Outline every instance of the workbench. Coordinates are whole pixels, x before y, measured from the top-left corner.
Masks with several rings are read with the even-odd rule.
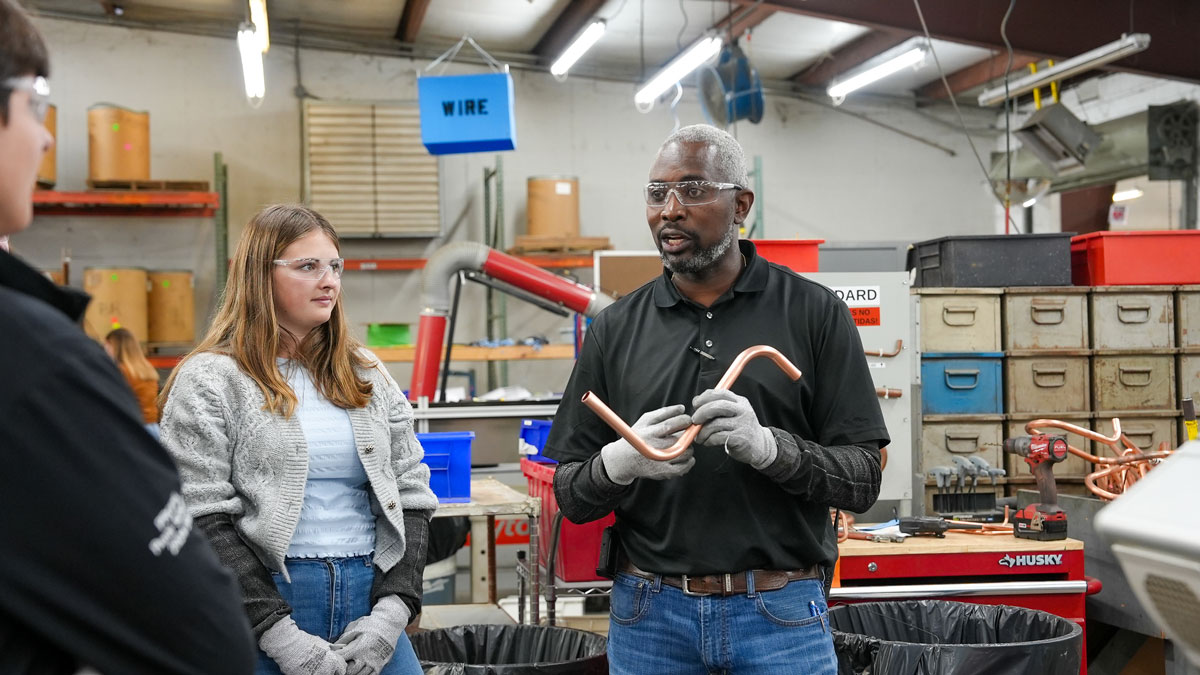
[[[434,512],[433,517],[468,516],[471,522],[471,603],[476,604],[496,605],[495,516],[525,515],[529,522],[528,560],[537,560],[539,523],[542,499],[525,495],[490,477],[471,480],[471,501],[466,503],[443,503]],[[540,597],[541,589],[540,578],[536,564],[529,575],[530,594],[534,597]],[[530,610],[532,623],[537,624],[539,620],[539,606],[535,601]],[[523,607],[518,620],[524,624]]]
[[[942,537],[910,536],[902,543],[875,542],[851,539],[839,544],[838,586],[831,590],[830,605],[877,601],[929,599],[956,600],[979,604],[1008,605],[1044,611],[1074,621],[1084,629],[1084,657],[1081,661],[1081,674],[1086,675],[1086,642],[1085,599],[1088,594],[1099,592],[1100,583],[1084,576],[1084,548],[1082,542],[1074,539],[1047,541],[1021,539],[1008,535],[988,535],[968,534],[951,530]]]

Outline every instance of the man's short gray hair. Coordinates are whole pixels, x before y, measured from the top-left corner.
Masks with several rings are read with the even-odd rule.
[[[706,124],[696,124],[683,127],[671,134],[660,147],[659,153],[668,146],[674,143],[701,143],[715,150],[715,167],[719,175],[712,178],[719,181],[735,183],[744,188],[748,186],[748,179],[745,155],[740,143],[731,135],[725,131]]]

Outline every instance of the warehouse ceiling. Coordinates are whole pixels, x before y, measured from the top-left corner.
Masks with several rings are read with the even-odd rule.
[[[924,34],[915,2],[894,0],[267,0],[272,42],[374,54],[397,54],[432,60],[467,34],[499,60],[524,68],[545,68],[593,18],[607,19],[607,33],[570,74],[635,82],[642,81],[708,30],[722,30],[736,35],[770,91],[819,94],[835,78],[885,51]],[[1056,0],[1052,3],[1013,0],[1007,28],[1014,74],[1026,74],[1029,64],[1077,55],[1134,31],[1152,34],[1150,49],[1109,65],[1109,69],[1200,83],[1200,40],[1195,40],[1195,27],[1200,25],[1200,3],[1193,0]],[[956,98],[972,105],[978,92],[1002,77],[1011,57],[1001,38],[1001,25],[1010,4],[1007,0],[919,0],[936,54]],[[21,0],[42,16],[234,38],[238,24],[247,18],[247,0]],[[936,102],[947,95],[933,58],[866,88],[867,92]],[[465,48],[459,58],[475,59]]]

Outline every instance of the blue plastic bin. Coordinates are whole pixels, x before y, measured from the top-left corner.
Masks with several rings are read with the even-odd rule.
[[[1003,414],[1003,395],[1002,372],[1003,354],[999,352],[980,352],[976,353],[924,353],[921,362],[922,392],[922,414]]]
[[[454,432],[439,432],[417,433],[416,436],[424,451],[423,462],[430,467],[430,486],[441,503],[464,503],[470,501],[471,456],[471,445],[476,433],[469,431],[456,431]]]
[[[533,461],[544,463],[557,463],[556,461],[542,454],[551,428],[552,422],[548,420],[523,419],[520,431],[520,440],[525,443],[519,445],[523,456]],[[527,445],[537,449],[535,453],[527,454],[528,449]]]

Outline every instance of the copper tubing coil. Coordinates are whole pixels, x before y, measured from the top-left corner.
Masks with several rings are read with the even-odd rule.
[[[1050,427],[1074,433],[1109,447],[1115,457],[1096,456],[1069,445],[1069,452],[1089,462],[1103,467],[1085,476],[1085,484],[1092,493],[1103,500],[1112,500],[1125,491],[1159,462],[1172,454],[1165,441],[1161,443],[1158,452],[1144,452],[1123,432],[1119,418],[1112,418],[1113,433],[1111,437],[1058,420],[1046,419],[1033,420],[1025,425],[1026,432],[1031,434],[1042,433],[1041,427]]]
[[[901,389],[882,387],[877,387],[875,391],[878,397],[884,399],[897,398],[901,398],[903,393]]]
[[[897,339],[893,352],[885,352],[881,349],[877,350],[864,350],[866,356],[873,356],[886,358],[895,357],[901,353],[903,346],[903,340]]]
[[[591,391],[587,391],[580,400],[590,408],[604,421],[624,438],[641,454],[649,459],[664,461],[678,457],[692,444],[702,425],[694,424],[689,426],[672,446],[664,449],[653,448],[640,438],[629,425],[625,422]],[[756,357],[765,356],[771,359],[794,381],[801,377],[801,372],[775,348],[765,345],[758,345],[747,348],[735,358],[725,373],[713,389],[728,389],[738,377],[747,363]]]

